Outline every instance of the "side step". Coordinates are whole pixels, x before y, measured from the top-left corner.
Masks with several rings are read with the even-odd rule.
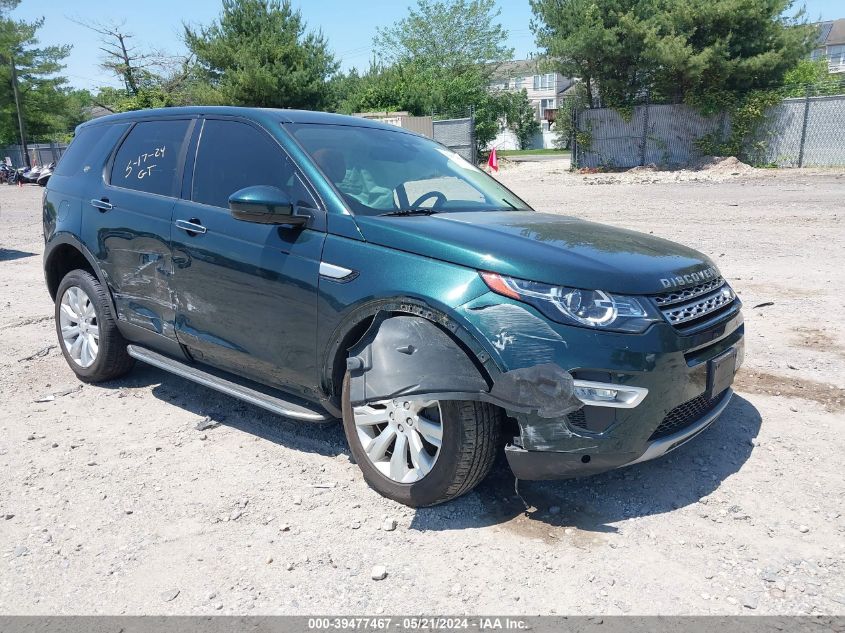
[[[332,416],[318,408],[292,402],[231,381],[190,365],[138,346],[129,345],[126,350],[131,357],[199,384],[265,409],[284,417],[311,422],[320,422],[332,420]]]

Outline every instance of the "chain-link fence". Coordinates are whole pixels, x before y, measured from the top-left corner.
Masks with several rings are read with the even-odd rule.
[[[845,95],[815,97],[808,95],[802,98],[789,98],[770,110],[764,124],[760,126],[749,149],[748,157],[752,163],[785,167],[816,167],[845,166]]]
[[[624,109],[602,108],[577,108],[572,117],[573,166],[623,169],[650,164],[672,167],[689,165],[703,156],[707,148],[727,143],[732,132],[730,116],[724,112],[706,117],[693,108],[682,104],[644,104]],[[845,166],[845,78],[831,81],[822,86],[792,87],[781,90],[787,97],[779,104],[769,109],[754,126],[754,132],[742,141],[739,157],[756,166],[809,167]],[[819,95],[821,91],[834,94]]]

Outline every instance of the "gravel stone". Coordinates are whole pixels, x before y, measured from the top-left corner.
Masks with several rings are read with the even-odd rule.
[[[372,580],[378,581],[382,580],[386,578],[388,574],[386,568],[381,565],[377,565],[372,568],[371,572],[371,576]]]
[[[160,594],[161,599],[166,602],[170,602],[176,599],[176,597],[180,594],[180,590],[178,588],[174,588],[165,591]]]

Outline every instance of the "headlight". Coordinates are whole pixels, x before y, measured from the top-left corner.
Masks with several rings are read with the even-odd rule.
[[[494,273],[482,272],[481,277],[493,292],[530,304],[554,321],[607,330],[634,333],[642,332],[652,323],[660,320],[660,315],[650,311],[646,303],[635,297],[613,294],[599,290],[587,290],[556,286],[511,278]]]

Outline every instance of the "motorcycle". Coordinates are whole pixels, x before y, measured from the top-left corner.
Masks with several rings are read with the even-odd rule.
[[[42,187],[46,186],[53,172],[55,165],[53,161],[47,165],[43,167],[38,176],[35,182]]]
[[[35,165],[28,169],[24,168],[20,173],[20,181],[24,183],[32,183],[36,182],[39,175],[43,166]]]
[[[4,162],[0,164],[0,181],[5,182],[9,184],[13,184],[16,180],[16,170],[12,167]]]

